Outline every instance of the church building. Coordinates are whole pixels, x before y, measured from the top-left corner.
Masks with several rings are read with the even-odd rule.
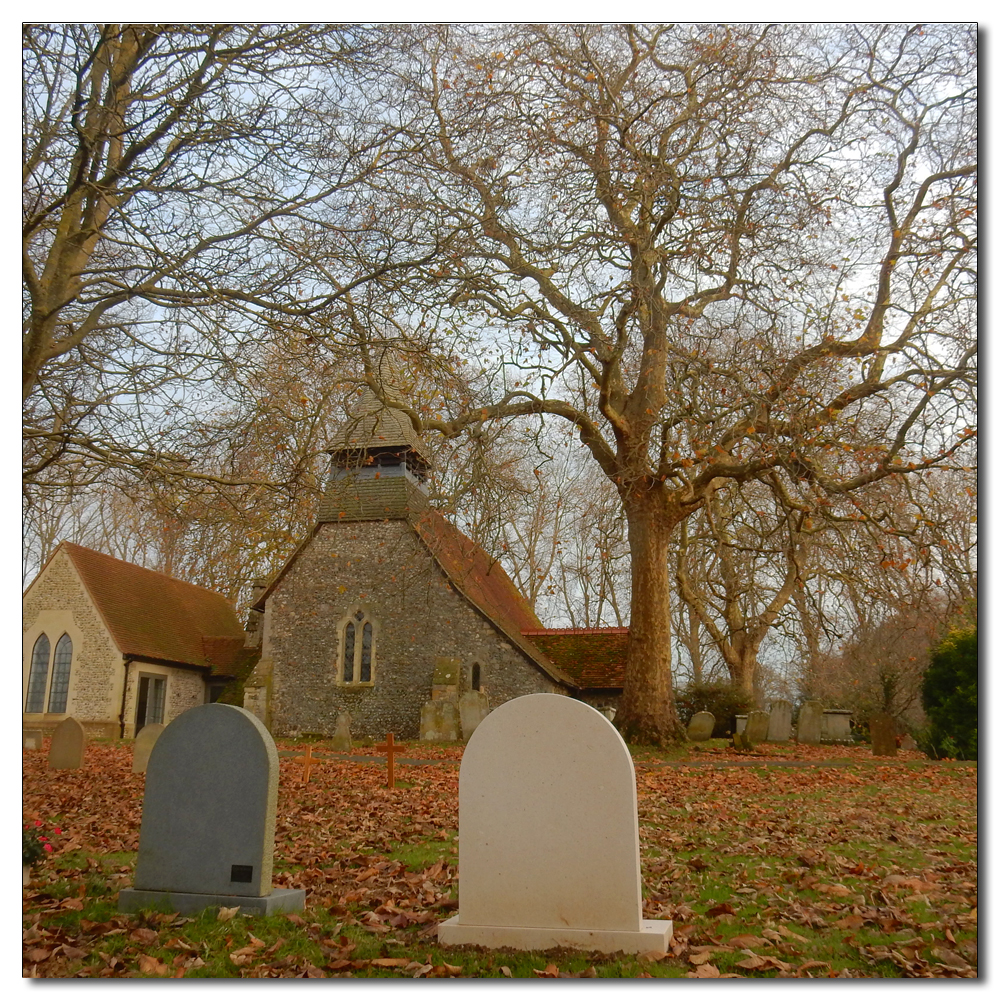
[[[246,645],[246,633],[228,601],[219,594],[69,542],[61,542],[23,596],[22,726],[49,733],[68,715],[79,720],[91,736],[110,738],[133,737],[147,723],[168,723],[187,708],[217,699],[227,684],[247,668],[257,652]]]
[[[168,722],[187,708],[217,698],[227,683],[243,677],[243,702],[276,736],[333,735],[340,714],[349,712],[354,737],[419,738],[423,709],[438,696],[457,702],[465,692],[480,692],[474,702],[486,709],[527,693],[554,692],[581,699],[611,714],[621,693],[628,629],[546,629],[498,562],[429,505],[426,482],[430,463],[423,443],[404,414],[384,406],[369,391],[359,417],[331,451],[331,476],[314,527],[281,570],[258,593],[246,631],[223,596],[77,545],[62,543],[24,595],[23,726],[50,730],[70,713],[96,735],[132,737],[148,722]]]
[[[545,630],[528,601],[521,595],[500,564],[428,504],[426,482],[429,465],[424,445],[403,413],[383,406],[368,392],[362,414],[331,454],[331,480],[314,529],[256,601],[262,640],[261,657],[245,688],[244,702],[276,735],[332,734],[340,713],[349,712],[354,735],[382,737],[390,731],[403,740],[419,737],[421,708],[431,697],[440,664],[454,665],[454,692],[483,691],[491,708],[526,693],[553,692],[612,703],[621,690],[581,683],[570,664],[560,664],[540,645],[554,630]]]

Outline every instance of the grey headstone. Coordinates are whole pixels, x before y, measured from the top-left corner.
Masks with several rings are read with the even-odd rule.
[[[852,740],[850,725],[852,713],[846,709],[825,709],[823,716],[823,739],[835,742],[848,742]]]
[[[915,750],[919,747],[913,737],[908,734],[904,734],[901,739],[900,745],[900,749],[907,750]]]
[[[687,736],[690,741],[703,741],[711,739],[715,724],[715,716],[711,713],[706,711],[702,711],[695,714],[690,720],[687,731]]]
[[[48,759],[48,766],[55,769],[76,769],[82,766],[86,739],[84,728],[79,721],[71,716],[60,722],[53,732]]]
[[[152,723],[143,726],[139,733],[135,738],[133,746],[133,760],[132,773],[145,773],[147,767],[150,754],[160,735],[166,728],[163,724]]]
[[[822,732],[823,706],[819,701],[809,700],[804,703],[800,709],[797,728],[797,739],[799,743],[817,745],[821,742]]]
[[[155,743],[148,762],[134,887],[119,894],[119,908],[127,912],[158,901],[186,913],[215,905],[238,905],[260,912],[303,908],[304,890],[272,890],[272,862],[279,762],[273,739],[258,718],[244,708],[216,703],[192,707],[170,723]]]
[[[420,736],[421,740],[436,741],[455,741],[459,739],[460,725],[460,718],[457,706],[453,701],[444,699],[433,699],[424,704],[421,711]]]
[[[736,723],[736,733],[743,733],[746,727],[748,715],[735,715]]]
[[[43,743],[43,731],[39,729],[23,730],[23,748],[26,749],[38,750],[42,749]]]
[[[330,741],[330,749],[341,752],[349,752],[352,748],[352,737],[350,727],[351,719],[350,714],[346,712],[342,712],[337,716],[336,729]]]
[[[793,705],[785,699],[779,699],[772,702],[770,706],[768,730],[766,738],[767,742],[785,742],[790,739],[791,731]]]
[[[886,713],[878,713],[871,718],[869,722],[873,756],[896,756],[897,750],[895,739],[895,722],[893,717]]]
[[[467,742],[480,723],[485,719],[489,712],[489,707],[487,695],[481,691],[470,690],[465,692],[459,699],[458,706],[462,735],[462,739]]]
[[[432,680],[432,698],[446,698],[457,695],[461,666],[461,662],[459,658],[439,657],[435,661],[435,667]]]
[[[746,741],[753,745],[764,741],[767,737],[769,725],[769,716],[767,712],[756,710],[749,713],[743,735]]]

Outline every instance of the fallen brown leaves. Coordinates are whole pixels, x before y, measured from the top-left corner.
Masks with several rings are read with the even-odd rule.
[[[976,771],[968,768],[906,767],[906,756],[875,767],[867,747],[792,748],[801,766],[764,768],[697,764],[667,768],[637,767],[646,917],[675,920],[669,953],[648,952],[637,958],[649,970],[664,962],[693,979],[764,975],[807,978],[832,976],[831,955],[818,952],[816,931],[843,934],[841,949],[853,955],[852,976],[877,975],[886,962],[906,977],[970,977],[976,975]],[[323,960],[275,955],[286,940],[237,939],[224,954],[248,978],[347,976],[367,968],[415,978],[461,977],[464,966],[435,960],[421,946],[434,944],[437,924],[455,911],[457,798],[459,748],[412,745],[400,755],[442,760],[442,765],[398,767],[402,788],[385,789],[385,764],[321,756],[307,785],[300,781],[301,766],[282,756],[276,828],[276,884],[306,888],[307,908],[387,942],[406,937],[407,957],[358,958],[347,936],[290,914],[289,931],[316,944]],[[56,861],[77,850],[91,856],[81,869],[65,864],[59,876],[79,885],[69,896],[48,889],[55,876],[44,870],[25,893],[24,974],[30,976],[181,977],[206,965],[196,947],[182,936],[185,919],[170,914],[142,922],[121,914],[100,922],[75,917],[85,907],[87,877],[99,874],[113,889],[131,882],[131,867],[95,860],[137,849],[144,776],[131,774],[131,748],[92,743],[80,771],[49,772],[43,751],[24,753],[24,802],[26,819],[59,820],[65,832],[56,847]],[[588,978],[597,971],[569,973],[550,963],[530,973],[537,978]],[[820,767],[824,755],[864,759],[866,768]],[[126,938],[126,950],[112,955],[102,939],[117,934]],[[404,850],[423,860],[406,864],[392,858]],[[232,921],[233,908],[219,908],[217,920]],[[708,898],[697,914],[689,904]]]

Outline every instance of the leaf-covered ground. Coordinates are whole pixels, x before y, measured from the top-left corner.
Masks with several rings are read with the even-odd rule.
[[[385,789],[385,764],[327,755],[306,784],[292,755],[305,745],[278,741],[281,773],[274,858],[275,884],[307,889],[303,915],[259,917],[214,910],[194,918],[151,912],[131,916],[115,912],[116,891],[130,883],[137,848],[144,776],[131,774],[131,744],[92,743],[78,771],[50,771],[44,751],[24,751],[24,816],[63,830],[24,891],[24,975],[35,977],[693,977],[975,977],[977,973],[977,770],[973,764],[928,761],[916,752],[874,759],[868,747],[761,746],[754,754],[737,754],[719,741],[668,754],[635,750],[645,916],[675,921],[670,951],[613,957],[556,950],[542,954],[437,947],[436,926],[457,910],[457,786],[461,746],[409,743],[400,756],[436,762],[425,766],[397,765],[398,788]],[[374,755],[363,745],[352,756]]]

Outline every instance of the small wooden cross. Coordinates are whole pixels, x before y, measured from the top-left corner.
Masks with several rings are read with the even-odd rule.
[[[395,788],[394,765],[394,755],[402,750],[393,743],[393,733],[387,733],[386,742],[375,746],[374,750],[385,752],[387,756],[388,768],[387,787],[391,788]]]
[[[319,762],[320,758],[312,757],[312,749],[310,744],[305,755],[292,758],[293,761],[303,763],[304,767],[303,778],[303,784],[308,783],[313,765]]]

